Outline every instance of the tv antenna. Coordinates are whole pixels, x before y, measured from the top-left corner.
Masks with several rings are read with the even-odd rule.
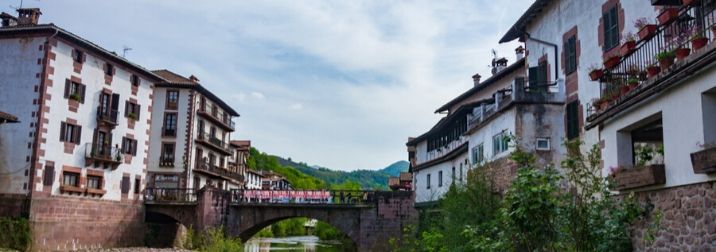
[[[122,57],[126,57],[127,52],[131,50],[132,50],[132,48],[125,46],[123,46],[123,53]]]

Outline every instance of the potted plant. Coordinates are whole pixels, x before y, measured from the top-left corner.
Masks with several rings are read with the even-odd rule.
[[[606,60],[605,58],[603,65],[604,64],[605,69],[611,69],[618,65],[620,61],[620,56],[615,54],[613,55],[607,56]]]
[[[685,46],[688,42],[688,38],[691,36],[692,30],[688,29],[681,29],[677,35],[673,38],[672,43],[678,46],[674,51],[677,59],[680,61],[684,59],[690,55],[691,49]]]
[[[639,79],[635,77],[629,77],[627,80],[627,85],[629,89],[629,91],[636,89],[639,83]]]
[[[684,47],[680,47],[674,50],[676,58],[680,61],[684,60],[684,59],[690,55],[691,49],[689,48]]]
[[[659,68],[660,66],[661,71],[666,71],[673,65],[675,56],[675,52],[672,50],[667,49],[660,52],[656,54],[656,59],[659,63]]]
[[[690,154],[693,169],[695,174],[703,174],[716,172],[716,143],[711,143],[703,144],[697,143],[701,150]]]
[[[81,97],[80,94],[77,93],[73,93],[69,95],[69,98],[73,100],[78,101],[78,102],[81,101]]]
[[[604,76],[604,70],[600,68],[596,65],[593,65],[588,68],[589,72],[590,79],[593,81],[596,81],[600,79]]]
[[[127,117],[133,120],[137,120],[137,115],[133,112],[129,112],[127,115]]]
[[[624,36],[623,43],[620,48],[620,53],[622,56],[626,56],[632,53],[636,48],[636,37],[633,33],[629,32]]]
[[[660,70],[659,66],[655,65],[657,64],[652,64],[648,66],[647,67],[647,72],[648,78],[650,78],[655,76],[659,74]]]
[[[704,47],[708,43],[708,39],[704,36],[699,27],[697,25],[692,33],[691,39],[691,43],[693,50],[698,50]]]
[[[657,29],[657,25],[653,24],[649,24],[647,18],[643,17],[638,19],[634,22],[634,27],[639,31],[638,33],[640,40],[644,40],[649,38],[656,34]]]
[[[660,25],[664,25],[668,24],[674,20],[679,16],[679,8],[675,8],[671,7],[673,8],[666,8],[661,12],[657,18],[659,22]]]

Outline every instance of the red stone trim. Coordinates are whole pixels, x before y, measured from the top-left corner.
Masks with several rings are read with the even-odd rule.
[[[623,7],[620,2],[620,0],[607,0],[602,6],[602,14],[608,10],[616,5],[617,7],[618,25],[620,36],[623,32],[625,27],[625,16]],[[601,13],[600,14],[599,23],[597,28],[598,34],[598,44],[601,49],[604,45],[604,22]],[[605,59],[608,57],[619,53],[619,46],[615,46],[615,47],[603,52],[602,58]],[[621,35],[619,39],[621,40]]]
[[[29,176],[29,193],[31,197],[40,189],[45,190],[45,186],[41,185],[39,187],[35,179],[42,182],[42,178],[37,178],[37,174],[43,174],[44,167],[40,160],[45,158],[45,151],[41,147],[41,140],[46,139],[43,134],[47,133],[46,113],[50,113],[50,108],[46,105],[48,100],[45,98],[50,96],[48,87],[52,87],[53,82],[49,75],[55,72],[51,64],[56,57],[56,53],[52,52],[52,48],[57,46],[57,40],[52,38],[48,38],[43,46],[44,52],[44,56],[42,62],[42,71],[39,86],[37,102],[32,104],[38,104],[37,121],[30,123],[30,127],[34,127],[35,134],[32,142],[35,147],[32,152],[31,163],[31,172],[32,176]],[[41,193],[44,194],[49,194],[49,190],[47,193]],[[42,194],[38,192],[37,195]]]
[[[579,70],[574,71],[568,74],[566,72],[566,48],[563,48],[561,55],[561,69],[566,76],[565,81],[565,86],[567,96],[577,94],[579,85],[578,82],[578,76]],[[578,35],[578,28],[579,27],[575,26],[563,34],[563,39],[562,37],[563,44],[566,44],[567,40],[573,36],[575,37],[576,57],[576,63],[577,69],[580,63],[581,47],[581,41]]]

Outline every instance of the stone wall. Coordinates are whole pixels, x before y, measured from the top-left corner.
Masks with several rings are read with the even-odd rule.
[[[14,194],[0,194],[0,217],[7,217],[14,218],[23,217],[27,217],[28,213],[28,201],[26,195]]]
[[[484,169],[485,173],[489,180],[493,182],[494,190],[503,194],[504,194],[511,184],[514,179],[517,175],[518,166],[511,160],[507,157],[504,158],[498,159],[476,169]],[[474,172],[473,168],[470,172]],[[470,176],[474,176],[471,173]]]
[[[30,218],[33,235],[33,250],[41,251],[52,250],[71,250],[91,248],[122,247],[139,246],[143,245],[146,229],[143,221],[144,217],[141,201],[133,202],[126,201],[120,202],[68,197],[33,197],[31,204]]]
[[[716,246],[716,182],[707,182],[702,183],[682,186],[653,191],[640,192],[636,194],[640,202],[644,203],[651,202],[655,208],[662,212],[662,218],[660,222],[660,230],[655,235],[655,240],[650,244],[644,241],[649,221],[642,221],[633,226],[632,241],[635,251],[713,251]]]

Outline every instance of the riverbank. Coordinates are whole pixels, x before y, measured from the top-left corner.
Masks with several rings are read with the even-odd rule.
[[[114,248],[98,249],[82,250],[79,251],[83,252],[194,252],[194,250],[190,250],[174,248],[156,248],[136,247],[133,247],[129,248]]]

